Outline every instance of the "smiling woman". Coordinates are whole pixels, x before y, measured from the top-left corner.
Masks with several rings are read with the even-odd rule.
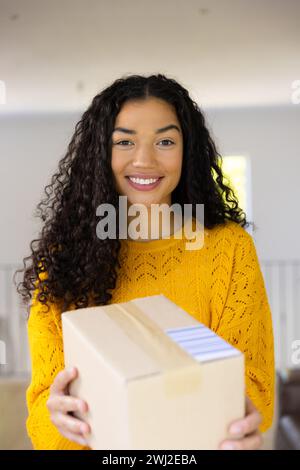
[[[264,283],[253,240],[245,229],[249,224],[232,190],[224,182],[219,155],[208,131],[203,114],[186,89],[174,80],[159,74],[146,77],[137,75],[118,79],[96,96],[77,124],[66,154],[45,191],[47,196],[36,207],[43,224],[40,238],[30,243],[31,255],[24,259],[23,281],[17,287],[26,304],[32,299],[29,309],[28,331],[32,364],[32,380],[27,392],[28,415],[27,428],[35,449],[87,449],[85,436],[91,431],[88,423],[74,417],[73,412],[88,410],[88,404],[69,395],[68,386],[77,374],[76,369],[64,370],[61,312],[71,309],[124,302],[140,297],[163,294],[244,353],[246,362],[246,417],[233,424],[232,439],[223,443],[224,448],[255,449],[261,445],[261,432],[269,428],[272,422],[274,395],[274,361],[272,320]],[[129,206],[140,203],[147,208],[146,217],[154,204],[179,205],[183,214],[185,204],[191,204],[193,222],[197,219],[197,204],[205,204],[205,240],[203,248],[191,251],[185,249],[187,238],[177,239],[173,233],[169,239],[161,237],[144,241],[116,238],[98,239],[96,209],[103,204],[111,204],[117,211],[120,196],[126,196]]]
[[[112,157],[111,164],[118,193],[128,197],[129,206],[135,203],[143,204],[149,208],[154,204],[171,204],[171,194],[177,186],[180,180],[183,156],[183,138],[180,124],[175,109],[163,100],[155,98],[149,98],[142,100],[132,100],[124,104],[116,119],[116,126],[113,132],[114,138],[112,145]],[[132,137],[126,141],[131,145],[122,146],[122,134],[128,134]]]

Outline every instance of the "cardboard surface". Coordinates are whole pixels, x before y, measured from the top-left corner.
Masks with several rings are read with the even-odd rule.
[[[244,355],[220,338],[186,312],[162,294],[138,299],[125,303],[74,310],[62,314],[65,362],[66,367],[77,366],[80,375],[70,386],[71,394],[85,399],[89,405],[89,411],[84,418],[92,427],[89,445],[96,449],[215,449],[226,436],[229,423],[244,416],[245,389],[244,378]]]

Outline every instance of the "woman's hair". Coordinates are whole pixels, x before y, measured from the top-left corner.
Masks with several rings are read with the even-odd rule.
[[[187,90],[176,81],[161,74],[148,76],[132,75],[118,79],[94,97],[90,105],[76,125],[75,130],[64,157],[59,161],[58,170],[44,189],[46,196],[36,207],[36,216],[44,222],[39,237],[30,243],[31,255],[23,258],[23,267],[14,274],[23,273],[23,281],[18,284],[17,289],[26,305],[39,284],[37,300],[48,307],[50,302],[61,302],[62,311],[66,311],[72,303],[76,308],[88,307],[90,299],[94,305],[104,305],[113,297],[109,291],[115,288],[119,263],[120,240],[116,239],[98,239],[96,232],[96,208],[103,203],[109,203],[115,206],[118,220],[118,195],[116,191],[111,166],[111,138],[116,118],[125,102],[129,100],[143,100],[153,96],[163,100],[175,108],[183,132],[183,160],[180,180],[171,197],[172,203],[178,203],[183,208],[184,204],[192,204],[194,216],[196,204],[204,204],[205,213],[204,224],[205,228],[211,228],[228,220],[234,221],[244,227],[249,225],[244,212],[239,208],[237,199],[232,189],[226,185],[221,168],[221,158],[206,126],[205,119],[196,102],[191,99]]]

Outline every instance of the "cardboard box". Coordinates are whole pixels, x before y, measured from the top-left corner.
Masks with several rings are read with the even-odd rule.
[[[162,294],[136,299],[129,302],[69,311],[62,314],[65,367],[76,366],[80,376],[71,383],[70,393],[87,401],[90,410],[84,418],[91,426],[90,447],[96,449],[217,449],[221,441],[226,438],[229,425],[232,421],[243,417],[245,409],[244,357],[240,351],[234,348]]]

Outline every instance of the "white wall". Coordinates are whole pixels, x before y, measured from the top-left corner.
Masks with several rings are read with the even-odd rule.
[[[258,254],[261,259],[280,260],[300,259],[300,213],[299,209],[300,197],[300,184],[299,180],[300,168],[300,105],[292,105],[288,107],[279,107],[221,110],[211,110],[206,113],[208,122],[216,141],[219,151],[224,155],[244,154],[250,158],[251,164],[252,196],[252,219],[258,228],[253,234],[256,244]]]
[[[208,123],[220,152],[225,155],[244,154],[251,158],[252,187],[252,217],[258,229],[254,234],[259,257],[263,259],[300,259],[299,233],[300,225],[298,205],[300,201],[300,186],[299,182],[300,164],[300,104],[288,107],[274,107],[266,108],[210,110],[205,111]],[[0,263],[20,263],[24,255],[29,255],[29,243],[37,235],[39,224],[33,217],[33,210],[43,194],[43,189],[57,167],[57,163],[64,154],[76,123],[81,117],[77,114],[0,116],[0,187],[1,221],[0,244]]]
[[[23,115],[15,116],[0,116],[0,182],[1,225],[0,240],[0,263],[21,263],[24,256],[29,254],[29,242],[37,236],[40,225],[39,219],[32,217],[36,206],[44,194],[43,189],[50,181],[52,174],[56,171],[58,161],[65,154],[69,140],[74,131],[73,127],[80,117],[66,114],[62,115],[56,114],[46,115]]]

